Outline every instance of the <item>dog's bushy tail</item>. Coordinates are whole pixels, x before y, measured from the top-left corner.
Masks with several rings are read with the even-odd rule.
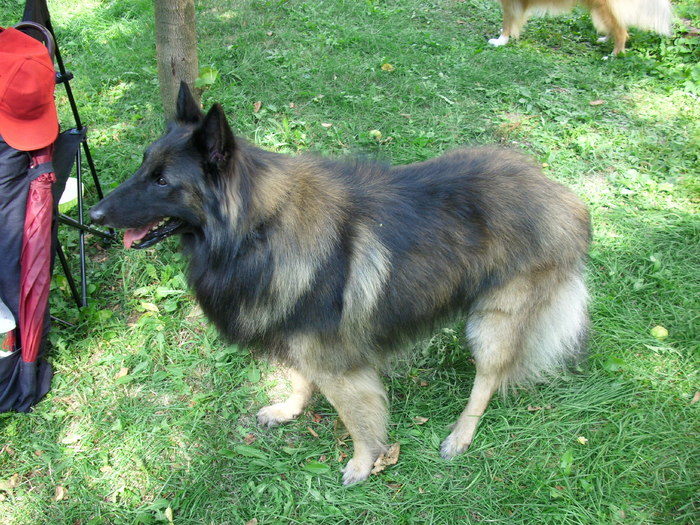
[[[641,29],[653,31],[659,34],[668,36],[671,35],[672,9],[669,0],[610,0],[610,8],[620,22],[626,27],[632,26]]]
[[[504,370],[499,390],[504,394],[514,388],[544,381],[563,370],[572,369],[585,357],[589,328],[588,305],[588,294],[581,265],[581,269],[560,277],[561,279],[548,293],[532,299],[531,308],[520,328],[520,337],[519,346],[511,366]]]
[[[518,371],[524,381],[540,380],[553,373],[577,364],[584,357],[588,336],[589,325],[588,310],[588,295],[582,272],[576,272],[560,283],[549,300],[531,321],[530,330],[525,334],[524,349],[524,357]]]

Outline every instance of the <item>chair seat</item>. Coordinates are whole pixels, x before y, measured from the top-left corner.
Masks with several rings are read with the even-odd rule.
[[[60,213],[65,213],[75,207],[78,201],[78,180],[74,177],[69,177],[66,182],[65,188],[60,198],[58,208]],[[81,186],[81,193],[83,193],[83,189]]]

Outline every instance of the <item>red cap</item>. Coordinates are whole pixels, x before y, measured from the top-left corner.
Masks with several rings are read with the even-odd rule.
[[[54,96],[55,80],[55,70],[47,49],[41,42],[14,28],[8,28],[0,31],[0,134],[7,144],[16,149],[24,151],[33,151],[52,144],[57,137],[59,128]]]

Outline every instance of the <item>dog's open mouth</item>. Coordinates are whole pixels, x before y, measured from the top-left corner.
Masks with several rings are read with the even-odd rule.
[[[125,248],[143,249],[153,245],[176,233],[186,226],[182,220],[174,218],[166,218],[151,224],[142,228],[133,228],[125,230],[123,241]]]

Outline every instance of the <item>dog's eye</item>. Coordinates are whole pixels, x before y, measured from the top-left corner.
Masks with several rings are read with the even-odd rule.
[[[159,186],[164,186],[168,184],[167,180],[163,177],[161,176],[156,180],[156,184],[161,185]]]

